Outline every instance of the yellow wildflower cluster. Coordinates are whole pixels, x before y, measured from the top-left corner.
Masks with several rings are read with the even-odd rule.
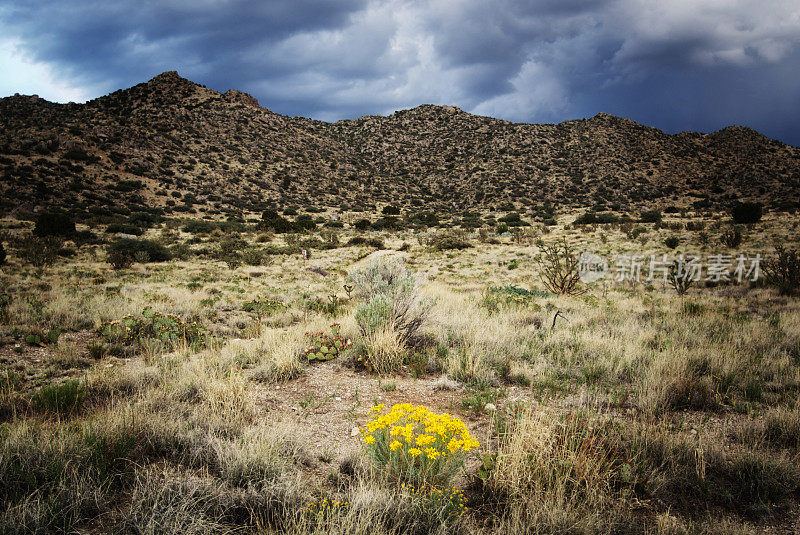
[[[432,412],[425,406],[404,403],[394,405],[387,413],[385,405],[376,405],[370,409],[370,419],[362,430],[362,440],[367,446],[375,462],[382,468],[386,468],[390,476],[416,481],[443,482],[450,478],[457,468],[463,464],[464,453],[479,447],[479,443],[471,436],[463,421],[446,413],[440,414]]]
[[[326,498],[315,502],[309,503],[305,510],[306,514],[317,516],[322,515],[327,512],[339,510],[350,505],[348,501],[331,500]]]

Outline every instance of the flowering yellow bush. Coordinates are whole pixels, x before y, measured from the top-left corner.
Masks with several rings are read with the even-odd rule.
[[[373,461],[378,468],[385,470],[390,479],[408,481],[418,485],[430,485],[437,486],[446,484],[463,464],[467,453],[481,445],[472,437],[465,425],[459,418],[446,414],[435,414],[423,405],[395,404],[386,414],[384,405],[373,406],[370,410],[370,419],[362,430],[362,439]]]

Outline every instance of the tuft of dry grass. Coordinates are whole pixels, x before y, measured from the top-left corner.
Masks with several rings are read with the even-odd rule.
[[[403,360],[406,353],[406,346],[402,343],[400,335],[394,327],[390,324],[386,324],[367,335],[365,340],[363,350],[366,354],[365,357],[371,369],[376,373],[380,375],[388,375],[399,371],[403,363]]]
[[[637,475],[634,464],[617,428],[610,420],[589,414],[573,413],[560,416],[543,412],[528,411],[522,414],[496,454],[495,467],[491,472],[486,483],[488,492],[496,499],[500,499],[503,512],[498,531],[514,533],[532,530],[536,533],[585,532],[604,532],[626,523]]]

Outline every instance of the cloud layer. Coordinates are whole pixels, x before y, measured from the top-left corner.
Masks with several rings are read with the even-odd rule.
[[[731,124],[747,125],[794,145],[800,145],[800,5],[794,0],[745,1],[739,0],[397,0],[306,0],[253,2],[245,0],[81,1],[0,2],[0,65],[0,93],[33,92],[60,101],[85,99],[146,80],[162,71],[175,69],[187,78],[219,90],[234,88],[252,93],[264,105],[280,113],[331,120],[392,111],[425,103],[454,104],[468,111],[524,122],[549,122],[594,115],[602,110],[675,132],[681,130],[712,131]]]

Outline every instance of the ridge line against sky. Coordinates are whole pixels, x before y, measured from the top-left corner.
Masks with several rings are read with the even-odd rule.
[[[731,125],[747,126],[792,145],[800,144],[800,1],[774,0],[759,3],[727,0],[542,0],[526,1],[432,0],[428,2],[382,0],[265,2],[197,0],[98,3],[90,0],[29,2],[0,0],[0,91],[0,97],[16,93],[37,94],[52,101],[83,101],[145,81],[163,71],[178,70],[181,76],[216,90],[238,89],[250,93],[276,113],[332,121],[389,113],[426,103],[457,106],[468,112],[524,123],[556,123],[606,112],[673,133],[680,131],[712,132]]]

